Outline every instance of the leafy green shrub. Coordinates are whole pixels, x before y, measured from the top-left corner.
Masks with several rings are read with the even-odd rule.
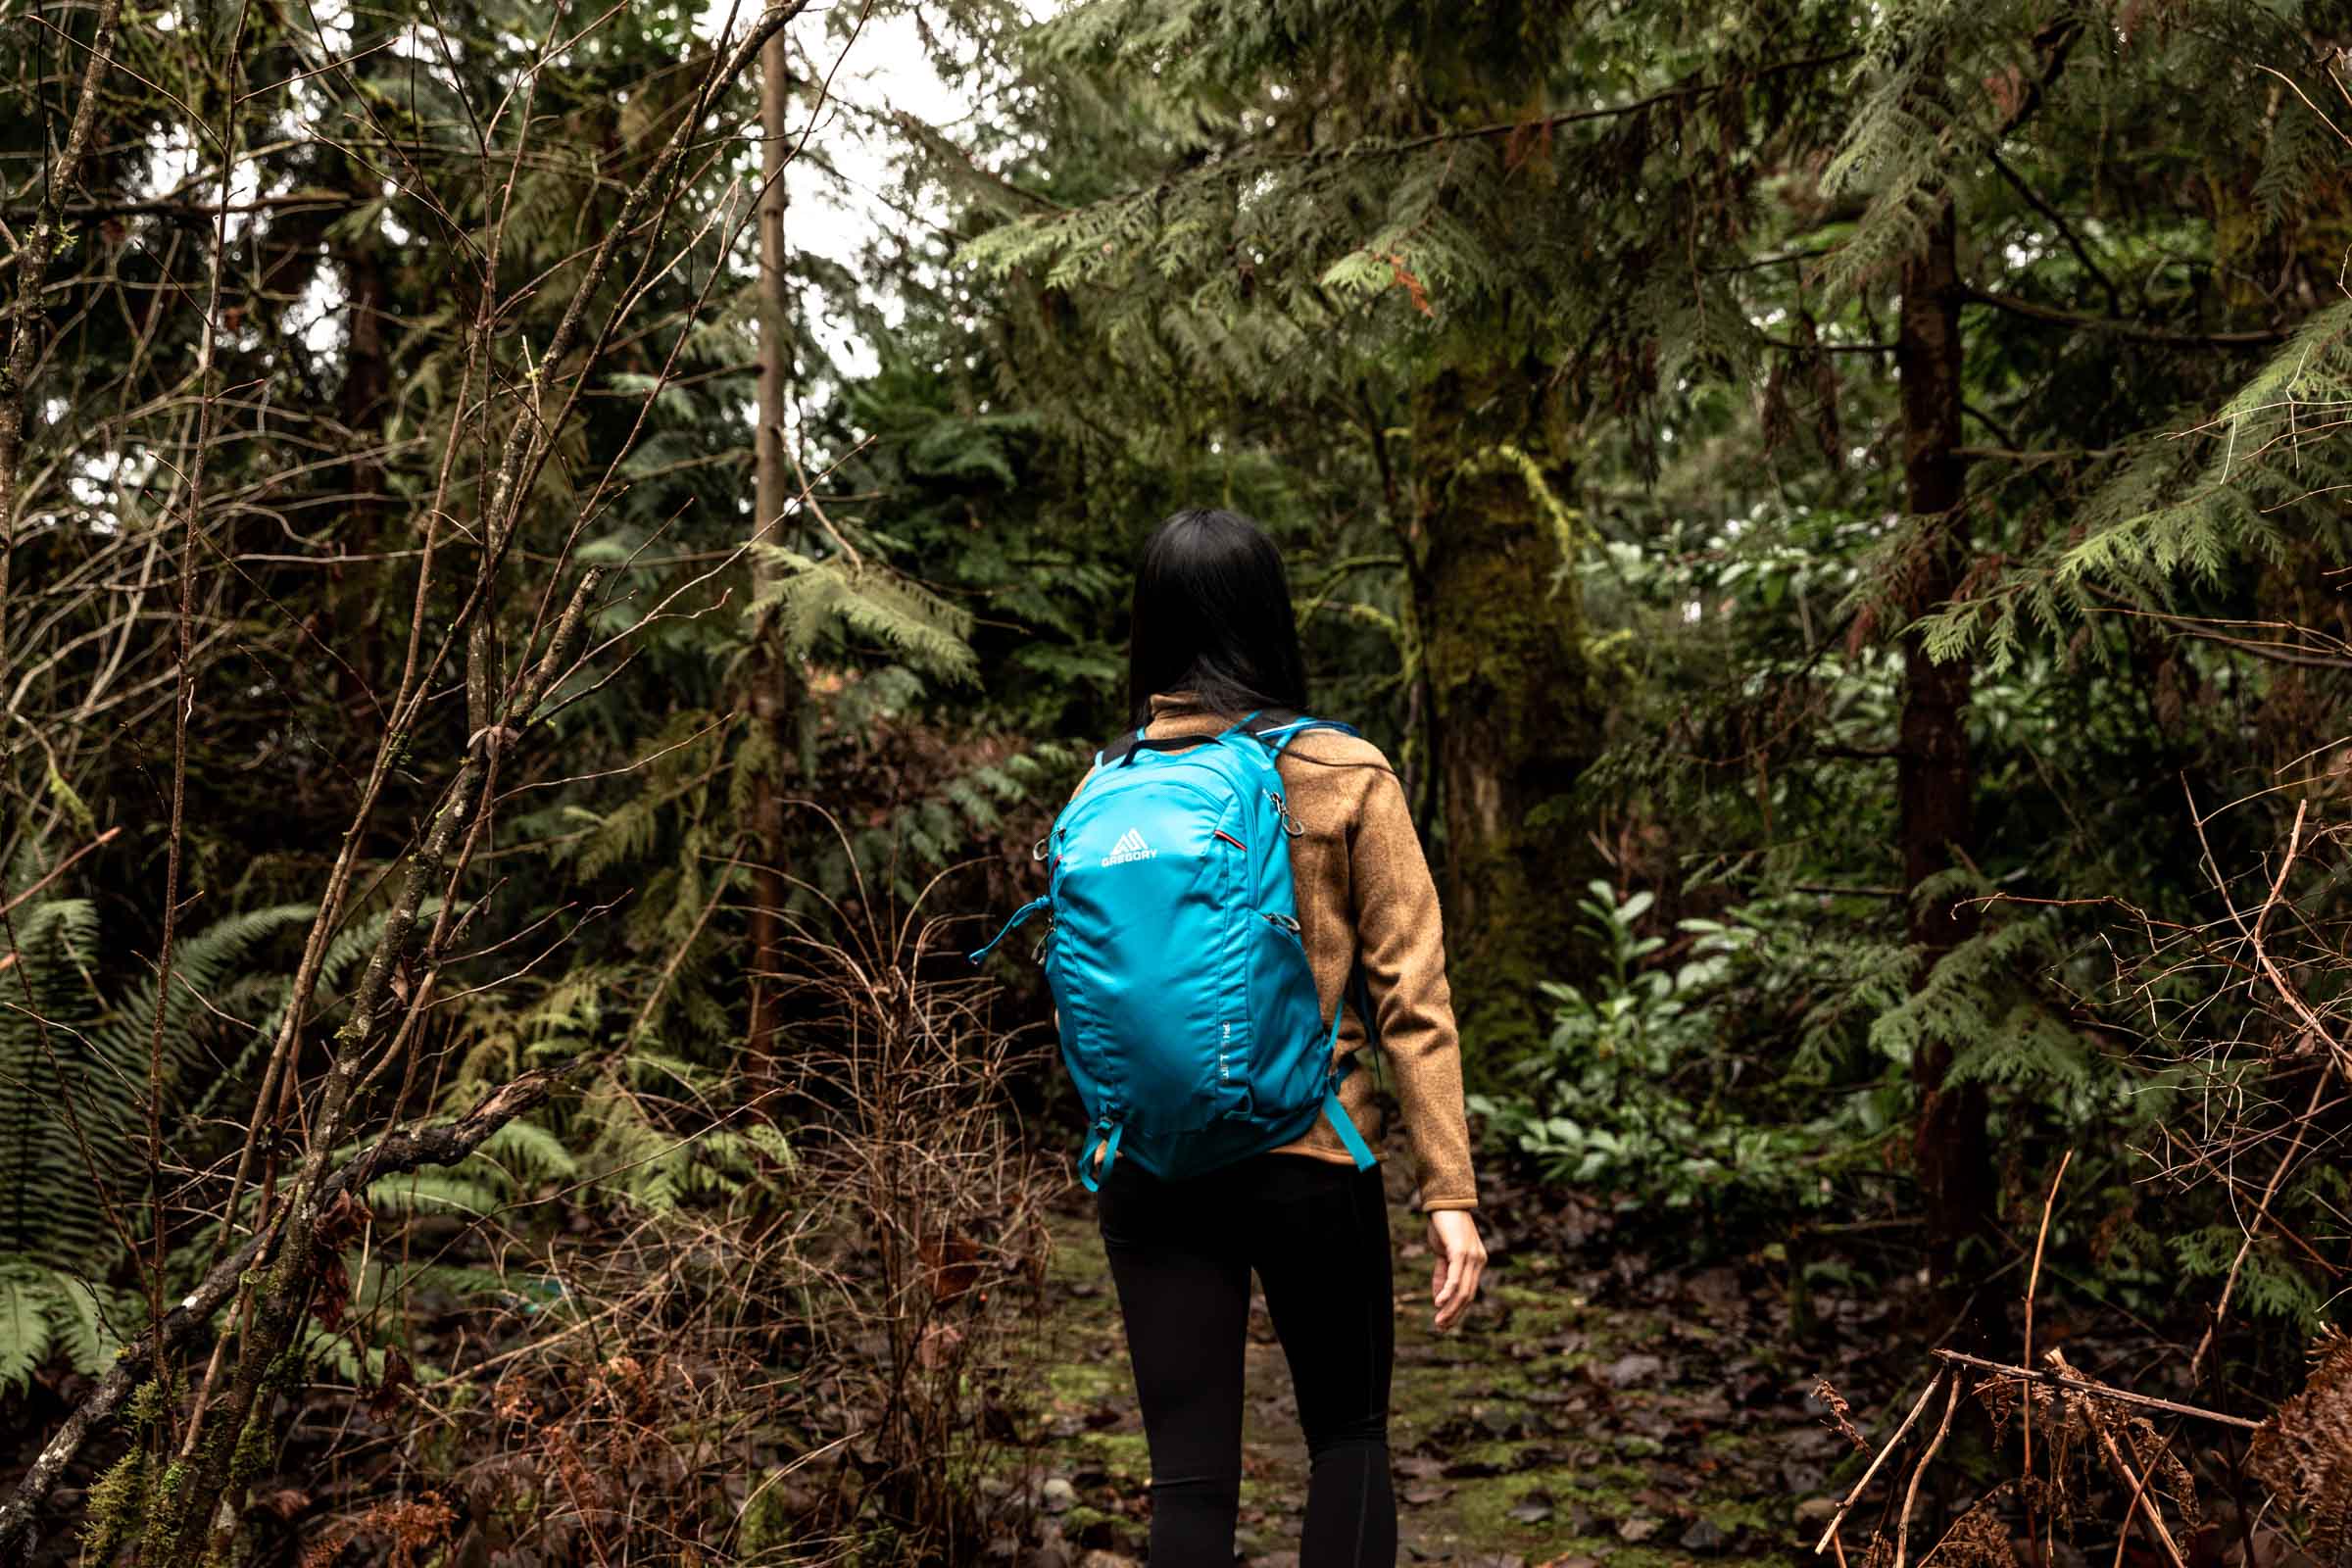
[[[1582,930],[1603,956],[1606,970],[1587,988],[1555,982],[1542,988],[1556,1005],[1549,1040],[1512,1072],[1526,1087],[1499,1095],[1470,1097],[1470,1106],[1508,1149],[1532,1161],[1544,1179],[1618,1196],[1629,1206],[1789,1209],[1819,1205],[1825,1188],[1815,1167],[1828,1152],[1858,1145],[1870,1135],[1849,1109],[1841,1120],[1764,1111],[1747,1093],[1745,1058],[1721,1049],[1742,982],[1769,935],[1771,916],[1763,910],[1736,909],[1726,921],[1685,919],[1676,927],[1691,939],[1686,959],[1673,967],[1643,965],[1667,948],[1668,940],[1637,929],[1655,900],[1646,890],[1620,899],[1608,882],[1594,881],[1579,904]]]

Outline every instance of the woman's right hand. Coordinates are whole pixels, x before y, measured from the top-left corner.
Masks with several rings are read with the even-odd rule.
[[[1432,1284],[1436,1311],[1434,1327],[1442,1332],[1456,1325],[1474,1301],[1488,1254],[1471,1210],[1447,1209],[1429,1213],[1429,1245],[1434,1258]]]

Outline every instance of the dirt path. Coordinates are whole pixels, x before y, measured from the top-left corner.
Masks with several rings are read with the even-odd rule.
[[[1396,1213],[1398,1349],[1392,1421],[1405,1563],[1571,1568],[1660,1568],[1667,1563],[1798,1563],[1800,1522],[1824,1517],[1830,1470],[1844,1448],[1805,1402],[1811,1370],[1780,1352],[1776,1303],[1751,1297],[1728,1267],[1652,1282],[1620,1257],[1611,1273],[1592,1274],[1545,1247],[1499,1250],[1483,1302],[1463,1331],[1441,1337],[1430,1330],[1420,1224],[1400,1204]],[[1091,1218],[1075,1210],[1056,1219],[1041,1375],[1046,1440],[1027,1455],[1048,1524],[1028,1562],[1108,1568],[1144,1557],[1149,1466],[1110,1283]],[[1287,1370],[1260,1298],[1252,1307],[1240,1548],[1254,1568],[1293,1568],[1306,1470]]]

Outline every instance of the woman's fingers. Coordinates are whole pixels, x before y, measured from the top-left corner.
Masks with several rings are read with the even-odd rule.
[[[1436,1311],[1436,1326],[1441,1329],[1449,1327],[1455,1309],[1463,1264],[1460,1254],[1449,1248],[1441,1247],[1438,1265],[1433,1269],[1433,1299]]]
[[[1475,1298],[1486,1255],[1474,1219],[1467,1212],[1442,1211],[1430,1215],[1430,1244],[1438,1261],[1433,1267],[1432,1284],[1436,1328],[1445,1331],[1459,1321]]]
[[[1462,1290],[1465,1261],[1458,1253],[1448,1257],[1442,1284],[1436,1295],[1435,1326],[1441,1330],[1449,1329],[1458,1320],[1465,1305]]]
[[[1466,1313],[1475,1300],[1482,1281],[1485,1257],[1483,1250],[1466,1256],[1458,1288],[1458,1295],[1451,1321],[1458,1322]]]

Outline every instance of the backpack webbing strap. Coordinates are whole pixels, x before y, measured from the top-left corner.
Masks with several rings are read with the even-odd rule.
[[[1325,1114],[1360,1171],[1377,1163],[1377,1157],[1338,1097],[1339,1082],[1359,1064],[1352,1054],[1343,1062],[1335,1062],[1331,1070],[1324,1106]],[[1355,1007],[1365,1030],[1366,1044],[1377,1049],[1380,1043],[1379,1030],[1359,951],[1351,968],[1349,979],[1335,1012],[1327,1052],[1335,1048],[1341,1015],[1351,1002]]]
[[[1116,1157],[1124,1123],[1104,1115],[1091,1126],[1082,1146],[1079,1164],[1081,1183],[1088,1192],[1099,1192],[1101,1179],[1108,1176]],[[1102,1137],[1098,1148],[1098,1137],[1107,1131],[1107,1137]]]
[[[1148,736],[1148,726],[1140,726],[1131,734],[1115,739],[1097,753],[1096,763],[1098,768],[1128,763],[1139,750],[1167,751],[1187,750],[1212,740],[1214,736],[1197,735],[1170,737],[1155,740]]]
[[[979,950],[968,955],[969,961],[977,965],[1014,930],[1051,903],[1050,896],[1041,896],[1018,908],[996,936]]]
[[[1351,1116],[1341,1102],[1338,1091],[1339,1077],[1335,1075],[1328,1086],[1324,1102],[1324,1114],[1331,1123],[1352,1159],[1357,1170],[1369,1169],[1377,1163],[1377,1157],[1354,1124]]]
[[[1309,730],[1324,729],[1352,736],[1358,733],[1353,727],[1341,721],[1300,716],[1293,716],[1267,727],[1251,726],[1249,732],[1256,739],[1270,744],[1273,751],[1278,757],[1296,737]]]
[[[1353,1122],[1339,1097],[1339,1083],[1356,1064],[1352,1055],[1343,1062],[1333,1060],[1328,1070],[1323,1111],[1359,1171],[1377,1164],[1377,1157]],[[1325,1049],[1327,1061],[1336,1045],[1340,1024],[1346,1009],[1346,999],[1345,995],[1336,1006]]]

